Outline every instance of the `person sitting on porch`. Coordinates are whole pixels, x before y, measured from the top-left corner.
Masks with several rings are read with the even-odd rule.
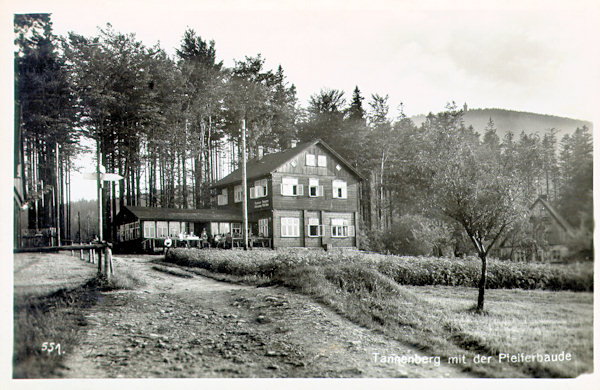
[[[201,242],[201,248],[208,247],[210,246],[208,239],[208,236],[205,228],[203,228],[203,229],[200,236]]]

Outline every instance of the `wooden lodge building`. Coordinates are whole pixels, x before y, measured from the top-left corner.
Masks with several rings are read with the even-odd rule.
[[[322,140],[314,140],[280,152],[259,156],[247,162],[247,189],[248,219],[251,243],[274,248],[291,247],[358,247],[357,233],[359,225],[359,188],[362,177],[349,163]],[[167,236],[175,244],[202,245],[202,231],[206,232],[209,238],[209,244],[218,245],[219,241],[226,246],[233,246],[241,241],[242,231],[242,173],[240,168],[214,184],[215,206],[209,209],[176,209],[135,207],[125,206],[117,216],[118,233],[117,244],[123,248],[141,247],[147,250],[162,247]]]

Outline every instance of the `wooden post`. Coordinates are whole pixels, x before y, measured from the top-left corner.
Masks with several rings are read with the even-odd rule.
[[[112,273],[112,253],[111,249],[108,245],[104,250],[104,255],[105,253],[104,260],[104,275],[107,281],[109,281]]]
[[[93,253],[93,249],[89,249],[88,252],[88,262],[90,263],[94,263]]]
[[[84,253],[83,249],[80,249],[80,260],[83,260],[84,256],[83,251]]]
[[[98,274],[101,275],[102,275],[103,270],[102,263],[102,251],[101,249],[97,249],[98,267]]]
[[[244,250],[248,250],[248,217],[247,194],[247,183],[246,160],[246,125],[245,120],[242,120],[242,197],[243,219],[243,234]]]

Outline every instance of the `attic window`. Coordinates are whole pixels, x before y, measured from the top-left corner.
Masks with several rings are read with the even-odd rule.
[[[297,163],[295,159],[290,162],[290,163],[292,167],[296,167]]]
[[[324,155],[318,155],[318,166],[321,167],[326,167],[327,165],[327,157]]]
[[[336,166],[336,170],[339,171],[341,170],[341,167],[338,163]]]
[[[306,165],[309,166],[316,166],[315,154],[306,154]]]

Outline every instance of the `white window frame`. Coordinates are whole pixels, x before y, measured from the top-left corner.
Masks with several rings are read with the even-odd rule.
[[[143,237],[146,238],[156,238],[156,225],[155,221],[143,221],[143,228],[144,232]]]
[[[230,223],[226,222],[220,222],[219,225],[219,234],[223,235],[231,232],[231,227]]]
[[[219,234],[219,223],[217,222],[211,222],[210,227],[210,232],[212,236]]]
[[[319,218],[309,218],[309,220],[307,228],[307,236],[310,237],[322,237],[323,235],[323,227],[324,226],[319,223]],[[311,233],[311,229],[312,227],[316,227],[316,235]]]
[[[169,230],[168,221],[157,221],[157,237],[160,238],[164,237],[168,237],[169,233]]]
[[[281,185],[281,195],[286,196],[303,196],[303,185],[298,183],[298,178],[292,177],[283,177]]]
[[[256,181],[255,180],[254,193],[255,198],[259,198],[266,197],[268,194],[268,181],[267,179],[264,179]]]
[[[231,223],[231,232],[232,236],[242,236],[242,224],[240,223]]]
[[[241,183],[240,185],[236,185],[234,188],[234,202],[237,203],[242,202],[243,198],[243,189]]]
[[[300,219],[297,217],[281,217],[281,237],[300,237],[300,229],[299,231],[300,223]]]
[[[263,218],[265,219],[259,219],[258,222],[258,233],[264,237],[270,237],[269,234],[269,222],[268,218]]]
[[[317,166],[320,167],[327,167],[327,156],[325,155],[318,155],[317,162]]]
[[[316,166],[316,156],[313,154],[306,154],[305,162],[306,166]]]
[[[342,180],[333,180],[332,183],[332,197],[335,199],[347,199],[347,182]]]
[[[309,178],[309,189],[308,193],[309,197],[318,197],[323,196],[324,192],[323,187],[323,185],[319,185],[319,179],[315,178]],[[313,195],[313,189],[315,189],[315,193]]]
[[[227,188],[223,188],[221,193],[217,198],[217,202],[219,206],[226,205],[228,204],[228,195]]]
[[[170,221],[169,222],[169,226],[168,228],[169,236],[173,237],[177,237],[181,232],[181,226],[180,222]]]
[[[340,238],[355,237],[355,230],[353,225],[351,225],[349,220],[342,218],[331,218],[331,238]]]

